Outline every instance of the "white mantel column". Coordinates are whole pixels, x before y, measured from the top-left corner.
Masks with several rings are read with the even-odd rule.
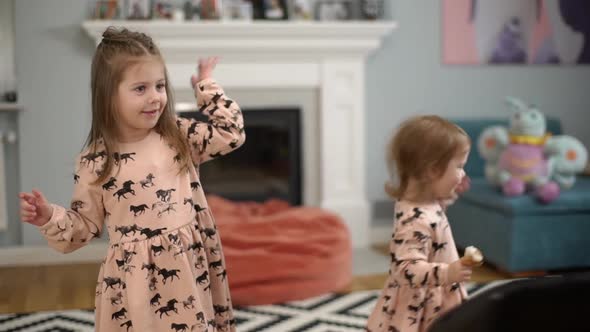
[[[320,101],[321,105],[321,168],[321,206],[338,214],[342,217],[349,228],[354,248],[369,246],[370,209],[365,186],[365,134],[364,59],[340,60],[331,59],[321,65]]]

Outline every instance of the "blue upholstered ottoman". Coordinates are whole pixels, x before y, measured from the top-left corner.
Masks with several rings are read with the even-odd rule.
[[[458,247],[463,248],[470,245],[474,245],[482,250],[487,261],[506,271],[514,273],[541,270],[545,271],[582,268],[590,268],[590,177],[579,176],[573,188],[563,191],[557,200],[548,205],[542,205],[532,196],[524,196],[511,198],[503,196],[499,190],[492,187],[483,176],[484,162],[478,155],[475,143],[482,130],[491,125],[498,124],[507,125],[507,121],[494,119],[482,120],[455,120],[454,122],[464,128],[473,140],[474,146],[466,167],[466,172],[472,179],[472,188],[449,208],[447,215]],[[555,119],[548,119],[548,130],[557,135],[561,133],[560,122]]]

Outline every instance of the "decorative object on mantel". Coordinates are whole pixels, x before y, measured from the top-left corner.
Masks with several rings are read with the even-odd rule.
[[[155,0],[153,1],[152,10],[152,19],[169,20],[173,19],[174,11],[174,7],[170,1],[171,0]]]
[[[145,20],[151,18],[150,5],[150,0],[124,0],[124,4],[123,17],[129,20]]]
[[[312,0],[293,0],[293,9],[292,14],[291,16],[293,20],[309,20],[313,19],[313,15],[311,3],[309,2]]]
[[[95,6],[93,15],[94,19],[115,19],[119,17],[119,8],[117,0],[107,0],[105,1],[97,1]]]
[[[253,12],[253,6],[252,2],[244,0],[227,0],[223,2],[222,15],[222,19],[226,21],[233,21],[237,20],[244,21],[251,21],[254,15]]]
[[[95,2],[94,8],[90,15],[93,20],[157,20],[176,21],[220,20],[227,21],[276,20],[280,21],[295,20],[293,21],[310,20],[324,21],[361,20],[373,21],[383,18],[384,0],[244,0],[100,0]]]
[[[361,0],[361,12],[364,18],[370,20],[374,20],[383,18],[384,8],[384,0]]]
[[[6,132],[0,131],[0,231],[7,229],[8,223],[7,209],[6,196],[6,175],[4,167],[4,143],[13,144],[16,140],[16,134],[13,132]]]
[[[16,103],[17,99],[17,92],[15,91],[8,91],[4,93],[3,97],[3,101],[5,101],[9,103]]]
[[[332,21],[349,20],[353,18],[353,6],[351,0],[317,0],[316,5],[316,19],[320,21]]]
[[[221,7],[222,5],[220,0],[201,0],[200,7],[200,18],[204,20],[215,20],[221,18]]]
[[[254,19],[279,20],[287,20],[289,16],[289,9],[287,4],[287,0],[254,0],[252,1],[254,8]]]
[[[200,0],[186,0],[183,6],[184,14],[184,19],[187,21],[191,21],[195,20],[196,21],[200,19]]]

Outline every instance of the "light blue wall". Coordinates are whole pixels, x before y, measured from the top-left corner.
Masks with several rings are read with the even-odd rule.
[[[14,90],[14,37],[14,5],[13,0],[0,0],[0,95],[2,95],[7,91]],[[16,207],[18,203],[18,199],[14,193],[18,191],[19,187],[18,176],[18,143],[5,145],[4,154],[8,159],[4,159],[4,169],[6,173],[5,180],[5,190],[9,193],[6,198],[7,218],[11,221],[17,220],[18,209]],[[15,222],[9,222],[7,229],[0,232],[0,246],[15,245],[20,242],[21,234],[21,228],[19,224]],[[17,123],[18,113],[8,110],[4,112],[0,110],[0,131],[4,134],[12,133],[17,133]]]
[[[83,32],[80,25],[86,16],[88,6],[86,1],[68,0],[43,1],[39,0],[20,0],[15,2],[16,60],[16,71],[19,99],[26,108],[19,118],[20,140],[20,151],[21,189],[27,191],[35,187],[43,191],[52,202],[68,206],[73,182],[74,158],[82,147],[90,123],[90,92],[89,85],[91,57],[94,49],[93,43]],[[46,243],[33,226],[25,224],[22,232],[24,244],[41,244]]]
[[[14,144],[5,144],[4,154],[8,157],[4,161],[6,176],[5,189],[7,192],[6,202],[8,222],[8,228],[4,231],[0,231],[0,247],[19,244],[21,237],[21,225],[17,222],[18,218],[18,198],[16,194],[19,189],[19,180],[18,157],[19,143],[17,142]],[[17,132],[17,114],[13,112],[0,112],[0,131],[6,134],[10,132]]]
[[[501,99],[506,95],[519,96],[538,105],[548,114],[562,117],[565,131],[582,139],[590,147],[590,132],[586,129],[589,121],[590,97],[587,91],[590,74],[589,67],[522,67],[446,66],[441,64],[441,10],[439,1],[424,0],[400,1],[388,3],[387,14],[399,22],[400,28],[386,39],[382,48],[369,58],[367,68],[367,192],[372,202],[386,200],[382,190],[386,175],[383,156],[386,141],[394,127],[407,116],[421,112],[438,113],[445,116],[479,117],[505,113]],[[79,152],[89,127],[90,115],[89,68],[94,47],[92,41],[84,35],[80,25],[87,15],[91,1],[67,0],[17,0],[15,6],[16,53],[16,67],[20,100],[27,108],[19,117],[20,143],[20,185],[23,191],[35,187],[44,191],[51,200],[60,204],[69,204],[72,186],[73,157]],[[22,237],[25,244],[44,244],[36,229],[28,226],[23,229]]]

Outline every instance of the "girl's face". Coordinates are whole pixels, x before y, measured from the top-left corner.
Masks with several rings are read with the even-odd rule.
[[[159,59],[152,57],[146,57],[147,58],[135,64],[126,69],[121,82],[118,87],[117,94],[117,107],[118,117],[117,126],[119,139],[124,142],[131,142],[140,140],[146,136],[156,125],[166,105],[167,101],[165,74],[164,66]]]
[[[469,148],[458,154],[452,159],[450,161],[444,174],[433,182],[433,189],[436,199],[443,200],[453,198],[456,187],[460,184],[465,175],[464,166],[467,161],[469,153]]]

